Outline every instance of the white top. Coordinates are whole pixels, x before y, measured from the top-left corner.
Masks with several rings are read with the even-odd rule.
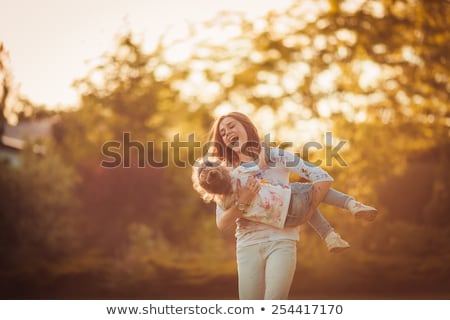
[[[291,192],[290,185],[274,184],[270,181],[263,178],[261,168],[254,162],[249,162],[236,167],[231,173],[234,188],[237,184],[236,181],[240,180],[241,186],[244,186],[249,176],[255,176],[261,185],[259,192],[242,217],[245,219],[270,225],[280,229],[284,227],[285,222],[289,207]]]
[[[289,178],[290,172],[295,173],[313,183],[325,181],[333,181],[333,178],[325,171],[319,167],[315,166],[304,161],[291,153],[281,149],[271,149],[267,168],[259,169],[256,174],[258,178],[268,182],[273,185],[277,185],[289,188]],[[237,241],[237,246],[242,247],[265,242],[281,240],[290,240],[299,241],[299,227],[287,228],[282,229],[265,224],[252,221],[242,218],[236,220],[237,225],[235,234]],[[223,212],[223,209],[217,204],[216,215],[218,219]],[[255,168],[255,163],[241,165],[235,169],[242,169],[242,167]],[[237,173],[240,171],[233,170]],[[290,205],[288,200],[287,205]]]

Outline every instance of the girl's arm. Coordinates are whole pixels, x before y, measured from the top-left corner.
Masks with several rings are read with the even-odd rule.
[[[249,177],[244,187],[241,187],[239,179],[237,181],[237,201],[232,206],[227,209],[223,210],[219,207],[217,207],[216,216],[216,223],[219,230],[224,231],[230,227],[235,224],[236,219],[242,216],[250,205],[255,197],[258,193],[260,188],[259,184],[254,177]]]

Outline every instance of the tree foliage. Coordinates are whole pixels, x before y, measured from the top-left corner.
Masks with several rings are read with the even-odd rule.
[[[77,216],[80,206],[75,194],[75,189],[79,181],[76,173],[64,163],[57,154],[51,154],[44,157],[33,152],[32,148],[28,147],[21,156],[21,168],[14,167],[5,162],[1,162],[0,190],[2,195],[0,204],[1,212],[0,217],[1,221],[0,226],[2,236],[1,247],[3,263],[19,269],[23,266],[28,268],[34,265],[54,260],[67,255],[77,248],[76,230],[79,226]]]

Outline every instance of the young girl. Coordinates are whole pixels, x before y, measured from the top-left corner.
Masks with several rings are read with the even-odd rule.
[[[232,170],[223,165],[214,165],[205,161],[198,161],[193,174],[194,187],[202,196],[205,201],[214,200],[224,211],[233,205],[237,205],[239,209],[243,211],[242,217],[249,220],[270,225],[279,228],[299,226],[307,221],[326,243],[328,250],[334,253],[340,252],[350,247],[347,241],[343,240],[338,233],[336,233],[320,211],[316,210],[308,220],[307,214],[310,208],[312,193],[312,183],[290,183],[289,187],[280,185],[275,185],[262,178],[264,169],[254,162],[243,163]],[[347,209],[357,218],[363,218],[372,222],[376,215],[376,209],[355,201],[352,197],[330,188],[322,202]],[[255,178],[259,186],[257,198],[251,203],[237,203],[237,195],[241,186]]]

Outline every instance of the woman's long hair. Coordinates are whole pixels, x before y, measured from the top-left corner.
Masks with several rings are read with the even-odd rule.
[[[223,160],[229,165],[236,166],[240,163],[239,157],[235,151],[225,145],[219,129],[221,122],[228,117],[232,118],[242,124],[247,134],[248,141],[245,145],[241,147],[244,154],[252,156],[256,160],[261,150],[260,138],[257,129],[249,117],[242,113],[238,112],[230,112],[230,113],[223,115],[216,120],[210,131],[209,140],[209,144],[210,150],[208,150],[209,154],[221,160]]]

